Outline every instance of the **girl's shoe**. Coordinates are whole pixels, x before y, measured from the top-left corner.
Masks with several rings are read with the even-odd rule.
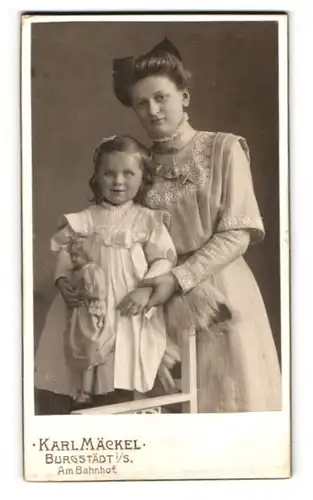
[[[75,410],[83,409],[88,408],[92,406],[92,395],[83,391],[81,391],[77,396],[73,398],[71,407],[72,411]]]

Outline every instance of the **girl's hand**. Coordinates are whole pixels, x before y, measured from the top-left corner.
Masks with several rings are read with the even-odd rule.
[[[174,274],[170,272],[153,278],[151,278],[143,281],[139,286],[142,287],[146,287],[148,286],[153,288],[153,292],[147,304],[148,307],[157,306],[164,304],[179,288],[179,284]]]
[[[117,307],[120,312],[122,316],[126,316],[139,315],[143,310],[147,304],[151,295],[152,291],[152,287],[142,287],[134,290],[128,294],[124,298]]]
[[[83,298],[81,292],[78,288],[71,284],[67,278],[61,277],[56,281],[55,285],[59,290],[63,299],[69,309],[79,307]]]

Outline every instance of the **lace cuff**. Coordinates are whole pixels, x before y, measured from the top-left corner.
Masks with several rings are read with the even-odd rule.
[[[185,294],[186,293],[196,285],[198,281],[197,278],[190,267],[189,267],[187,262],[181,266],[178,266],[172,269],[171,273],[172,272],[176,278],[178,282],[182,292]]]

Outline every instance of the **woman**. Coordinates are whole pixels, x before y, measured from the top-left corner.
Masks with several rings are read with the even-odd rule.
[[[189,104],[188,73],[184,67],[178,49],[166,38],[148,53],[138,57],[115,60],[113,78],[115,95],[121,103],[133,109],[152,141],[151,153],[155,167],[155,181],[145,196],[144,205],[154,209],[164,209],[171,214],[171,233],[179,258],[178,265],[171,272],[142,283],[153,287],[154,292],[150,300],[150,306],[168,303],[169,321],[171,325],[171,310],[181,303],[178,313],[188,310],[193,317],[191,322],[197,329],[197,344],[198,396],[199,412],[221,412],[279,410],[281,406],[280,368],[273,338],[264,304],[256,281],[243,256],[249,245],[261,241],[264,236],[264,229],[254,193],[249,163],[249,151],[245,139],[231,134],[200,132],[192,129],[185,111]],[[231,319],[225,322],[221,316],[221,329],[209,325],[212,284],[224,295]],[[182,321],[182,329],[191,319],[185,314]]]
[[[151,153],[154,165],[154,182],[145,195],[143,203],[150,208],[166,210],[171,216],[170,232],[178,254],[178,264],[171,272],[143,282],[143,286],[150,286],[154,289],[148,305],[165,304],[167,308],[169,333],[177,336],[188,327],[197,329],[198,412],[225,412],[279,410],[281,405],[280,367],[265,307],[258,286],[243,256],[249,245],[261,241],[264,236],[264,229],[254,193],[250,170],[248,146],[244,138],[230,134],[196,131],[190,125],[185,111],[189,104],[188,73],[184,67],[178,50],[166,39],[147,53],[137,58],[131,57],[115,60],[113,78],[115,95],[122,104],[134,110],[139,120],[153,142]],[[60,290],[65,300],[73,305],[77,299],[73,288]],[[215,322],[212,326],[212,310]]]

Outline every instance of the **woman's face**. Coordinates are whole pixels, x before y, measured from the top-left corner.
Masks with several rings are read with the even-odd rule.
[[[151,138],[160,138],[172,135],[176,130],[182,120],[185,106],[189,105],[189,93],[178,89],[175,83],[170,80],[167,76],[149,76],[137,82],[131,89],[131,93],[133,108],[142,125],[145,129]]]
[[[110,203],[114,205],[121,205],[133,199],[136,195],[142,183],[143,177],[142,171],[140,167],[140,159],[135,155],[123,152],[113,152],[115,153],[104,154],[97,174],[97,181],[101,191],[101,196]]]

